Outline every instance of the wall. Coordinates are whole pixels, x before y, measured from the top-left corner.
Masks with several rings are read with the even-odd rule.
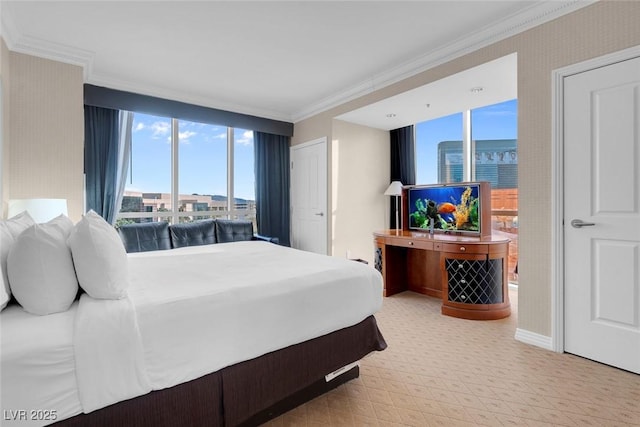
[[[9,195],[9,152],[9,136],[10,122],[9,118],[10,104],[10,84],[9,51],[3,39],[0,37],[0,78],[2,102],[0,109],[1,113],[0,122],[1,133],[0,138],[0,218],[4,218],[6,213],[5,195]]]
[[[388,132],[349,123],[334,119],[333,124],[330,152],[331,200],[332,223],[331,228],[331,255],[342,257],[347,256],[347,250],[350,258],[361,258],[373,265],[373,231],[388,228],[388,215],[389,197],[383,195],[389,183],[389,173],[388,166],[390,161],[389,138]]]
[[[7,180],[2,200],[25,198],[67,198],[69,217],[74,221],[79,220],[83,212],[84,200],[83,149],[84,137],[83,88],[83,71],[80,67],[18,53],[9,52],[10,132],[4,143],[6,149],[4,153],[9,162],[10,172],[4,170],[3,185]]]
[[[551,70],[640,44],[640,2],[624,2],[600,1],[574,12],[431,69],[372,93],[295,124],[292,144],[333,134],[335,124],[329,119],[345,112],[434,81],[514,52],[518,52],[518,102],[519,213],[519,272],[518,325],[520,329],[548,337],[551,333],[551,155],[552,151],[551,140]]]

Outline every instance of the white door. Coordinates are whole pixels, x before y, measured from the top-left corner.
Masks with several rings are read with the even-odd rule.
[[[565,267],[564,298],[565,351],[640,374],[640,58],[636,58],[564,78],[564,217]]]
[[[291,199],[292,247],[299,249],[327,255],[327,148],[326,137],[291,147]]]

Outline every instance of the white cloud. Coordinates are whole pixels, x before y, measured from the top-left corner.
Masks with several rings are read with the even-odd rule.
[[[182,143],[189,143],[189,138],[197,134],[197,132],[191,131],[185,131],[183,132],[179,132],[179,141]]]
[[[245,145],[245,146],[249,146],[253,145],[253,131],[247,130],[248,131],[244,131],[242,135],[235,138],[235,140],[236,144]]]
[[[138,122],[133,129],[134,133],[135,132],[142,130],[146,128],[145,124],[141,122]]]
[[[227,135],[226,130],[225,132],[221,133],[218,134],[213,136],[214,139],[225,139],[226,141]]]
[[[171,130],[171,123],[169,122],[165,122],[157,121],[159,122],[154,122],[151,126],[151,128],[153,132],[152,137],[157,138],[169,134]]]

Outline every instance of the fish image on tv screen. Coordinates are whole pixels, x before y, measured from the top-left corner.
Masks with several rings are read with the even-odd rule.
[[[462,183],[460,184],[449,184],[429,186],[419,186],[408,189],[408,200],[409,228],[415,230],[429,230],[432,222],[434,231],[453,232],[460,232],[476,234],[480,234],[480,185],[472,183]]]

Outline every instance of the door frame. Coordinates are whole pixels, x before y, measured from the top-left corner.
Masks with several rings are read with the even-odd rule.
[[[551,183],[551,205],[552,209],[551,228],[552,243],[551,252],[551,313],[552,317],[551,328],[551,350],[562,353],[564,349],[564,228],[563,220],[564,212],[564,78],[573,75],[627,60],[640,56],[640,45],[639,45],[567,66],[552,71],[552,149],[551,166],[552,170]]]
[[[319,144],[323,145],[325,154],[325,165],[327,178],[324,183],[325,189],[325,213],[324,218],[325,226],[324,253],[329,256],[329,237],[330,233],[329,226],[329,201],[331,196],[328,191],[329,187],[328,181],[330,176],[329,171],[329,155],[328,150],[327,137],[323,137],[297,144],[290,147],[290,158],[293,163],[293,158],[294,150],[306,148],[315,145]],[[293,200],[293,181],[290,184],[290,200]],[[293,242],[293,224],[290,220],[290,231],[291,239]],[[293,205],[291,202],[290,207],[290,217],[293,218]]]

